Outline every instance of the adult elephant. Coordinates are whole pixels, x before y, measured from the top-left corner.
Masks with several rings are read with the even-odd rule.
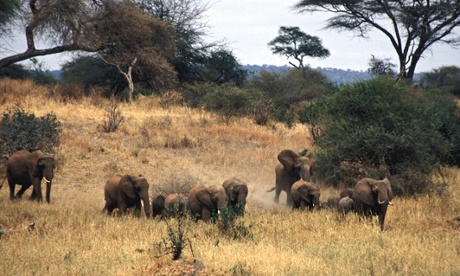
[[[220,212],[220,211],[228,206],[228,197],[223,187],[218,187],[214,185],[208,187],[202,184],[199,184],[191,189],[188,196],[188,206],[191,214],[194,219],[200,219],[207,222],[211,219],[211,217]]]
[[[246,199],[248,195],[248,188],[247,184],[240,179],[235,177],[233,177],[224,181],[222,185],[226,192],[229,199],[229,205],[239,214],[244,215],[245,208],[246,204]]]
[[[293,208],[302,209],[309,208],[307,209],[311,210],[316,207],[319,207],[320,203],[319,199],[320,195],[320,189],[317,185],[310,182],[305,181],[301,179],[295,182],[292,186],[291,190],[291,194],[293,202]]]
[[[127,208],[134,207],[136,216],[140,216],[140,212],[142,207],[141,200],[144,206],[144,210],[146,217],[150,217],[149,189],[149,185],[145,177],[141,176],[128,175],[118,175],[118,174],[110,177],[106,183],[104,190],[105,200],[106,202],[103,210],[111,214],[114,209],[118,208],[122,214],[126,213]]]
[[[28,150],[21,150],[14,153],[7,162],[7,176],[10,192],[10,199],[21,198],[24,192],[32,185],[33,189],[30,199],[35,200],[42,201],[41,181],[44,179],[46,183],[46,201],[50,204],[50,194],[52,182],[54,176],[55,162],[54,157],[44,154],[40,151],[29,152]],[[16,184],[23,185],[16,195],[14,195]]]
[[[354,202],[354,208],[357,212],[370,218],[374,215],[377,215],[380,227],[383,232],[384,229],[384,223],[388,205],[390,205],[393,198],[393,194],[390,182],[387,178],[381,180],[377,180],[370,178],[362,178],[355,186],[351,198]]]
[[[187,195],[180,193],[173,193],[169,195],[168,195],[165,200],[165,206],[166,214],[169,216],[179,217],[184,216],[187,214],[188,210],[188,199]]]
[[[266,192],[270,192],[276,189],[276,193],[274,199],[275,203],[279,203],[279,198],[281,191],[285,191],[287,195],[287,205],[292,206],[291,188],[294,183],[299,180],[302,179],[309,182],[314,170],[315,164],[315,160],[313,155],[311,151],[308,151],[305,156],[301,156],[297,153],[291,150],[287,149],[280,152],[277,157],[280,163],[275,168],[276,179],[274,187]]]

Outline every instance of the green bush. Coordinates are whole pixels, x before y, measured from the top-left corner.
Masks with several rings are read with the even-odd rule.
[[[30,151],[39,150],[54,153],[59,144],[60,133],[61,129],[61,124],[57,119],[55,115],[51,113],[41,117],[37,117],[33,114],[27,113],[21,109],[17,108],[13,108],[5,112],[0,122],[0,154],[3,155],[8,156],[18,150],[25,149]]]
[[[434,188],[435,183],[431,182],[430,174],[441,165],[450,164],[458,165],[458,153],[460,133],[460,122],[455,113],[456,108],[452,99],[434,94],[424,90],[414,90],[409,87],[397,84],[393,80],[386,78],[378,78],[343,86],[338,92],[321,98],[313,104],[306,106],[301,113],[301,121],[309,123],[316,128],[318,150],[316,154],[317,167],[316,178],[334,186],[342,185],[353,186],[361,177],[371,177],[378,178],[389,177],[397,194],[410,195],[427,192]]]

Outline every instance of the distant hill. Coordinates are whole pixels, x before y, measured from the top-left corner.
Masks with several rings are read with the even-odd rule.
[[[313,69],[325,74],[329,80],[329,81],[338,85],[348,83],[364,80],[370,79],[370,74],[366,73],[368,72],[361,71],[345,70],[333,68],[324,68],[318,67]],[[285,66],[263,65],[246,65],[241,67],[257,75],[260,71],[279,72],[290,70],[294,67],[290,66]]]

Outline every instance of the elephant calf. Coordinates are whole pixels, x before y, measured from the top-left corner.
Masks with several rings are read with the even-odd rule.
[[[223,182],[222,186],[225,190],[229,199],[229,207],[233,208],[237,215],[244,215],[245,208],[246,204],[246,199],[248,195],[248,187],[246,183],[239,179],[235,177],[228,179]]]
[[[293,184],[291,190],[291,194],[293,202],[293,208],[302,209],[307,208],[311,210],[316,207],[320,206],[319,196],[320,198],[320,188],[315,184],[303,180],[299,180]]]
[[[135,214],[139,217],[142,206],[141,199],[144,205],[144,210],[146,217],[150,217],[149,189],[149,185],[145,177],[141,176],[127,175],[114,175],[108,179],[104,188],[105,204],[104,210],[111,214],[114,209],[118,207],[122,214],[126,213],[127,208],[135,207]]]

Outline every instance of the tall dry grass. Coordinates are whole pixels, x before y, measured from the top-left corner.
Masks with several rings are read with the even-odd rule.
[[[7,232],[0,235],[0,275],[179,275],[183,272],[201,269],[201,275],[445,275],[460,275],[460,222],[453,219],[460,216],[460,169],[447,168],[449,187],[444,195],[426,196],[410,199],[398,197],[388,211],[385,232],[380,232],[376,222],[364,220],[353,214],[344,218],[329,210],[310,212],[293,211],[272,203],[273,195],[265,191],[274,185],[274,169],[277,153],[286,148],[299,150],[311,147],[311,139],[307,128],[300,125],[290,130],[281,125],[259,126],[244,118],[226,125],[214,114],[181,106],[165,106],[160,98],[143,98],[131,103],[121,103],[119,107],[126,120],[115,133],[103,133],[100,129],[107,107],[112,104],[109,100],[95,97],[62,100],[59,96],[50,96],[52,90],[27,82],[1,80],[0,85],[0,114],[11,107],[16,106],[40,116],[53,112],[63,124],[61,144],[56,157],[58,163],[51,195],[51,204],[30,202],[26,200],[10,202],[7,184],[0,192],[0,228]],[[152,193],[186,183],[190,185],[199,183],[220,185],[227,177],[238,176],[249,184],[248,213],[238,221],[248,228],[253,236],[235,240],[222,233],[217,225],[187,222],[185,227],[192,249],[184,248],[184,259],[172,262],[170,256],[156,257],[162,252],[157,249],[157,244],[168,237],[166,225],[163,221],[123,217],[110,217],[102,214],[104,182],[113,173],[141,173],[147,176]],[[338,191],[323,186],[321,200]],[[2,181],[6,172],[1,168]]]

